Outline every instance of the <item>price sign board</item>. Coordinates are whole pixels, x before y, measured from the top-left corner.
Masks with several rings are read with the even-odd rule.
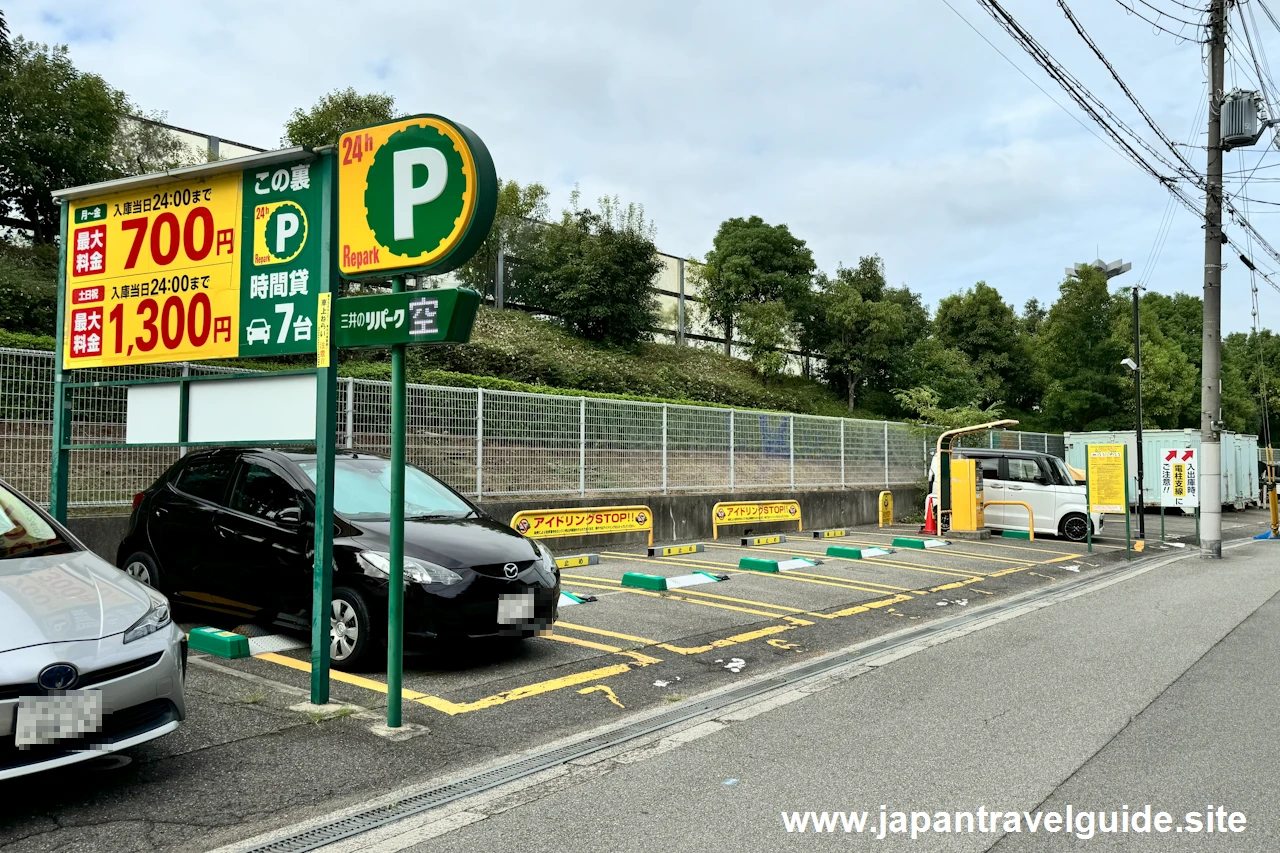
[[[340,269],[345,278],[381,278],[400,273],[442,273],[455,269],[472,256],[489,233],[496,210],[497,180],[493,162],[482,140],[467,128],[436,115],[418,115],[392,122],[343,132],[338,143],[338,232],[336,244]]]
[[[166,180],[108,195],[75,200],[69,204],[64,297],[63,366],[67,369],[261,355],[316,352],[314,328],[321,262],[318,224],[323,198],[312,173],[322,165],[304,160],[257,170],[196,175],[184,181]]]
[[[1087,480],[1089,496],[1090,512],[1103,513],[1127,513],[1126,464],[1126,448],[1124,444],[1098,444],[1087,446]]]
[[[142,188],[72,203],[67,231],[65,317],[63,364],[67,369],[202,358],[234,357],[238,351],[239,251],[240,175],[225,175]]]
[[[1198,489],[1198,474],[1197,455],[1194,449],[1172,449],[1165,451],[1161,463],[1161,504],[1165,507],[1195,507],[1199,506]]]

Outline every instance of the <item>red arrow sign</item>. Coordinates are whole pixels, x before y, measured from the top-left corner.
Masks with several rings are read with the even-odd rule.
[[[1167,461],[1175,459],[1177,455],[1177,450],[1169,450],[1164,460]]]
[[[1194,454],[1194,450],[1185,450],[1182,457],[1183,461],[1190,459]]]

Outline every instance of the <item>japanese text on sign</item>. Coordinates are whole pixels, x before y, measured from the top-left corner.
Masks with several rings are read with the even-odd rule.
[[[1196,452],[1194,449],[1171,449],[1164,452],[1161,462],[1161,505],[1167,507],[1195,507],[1199,505],[1198,492],[1198,478]]]
[[[238,315],[239,256],[237,242],[240,185],[238,175],[221,175],[163,189],[141,188],[70,205],[69,216],[66,279],[66,325],[63,336],[64,366],[68,369],[122,364],[236,356],[237,344],[233,331]]]
[[[647,532],[650,546],[653,538],[653,512],[646,506],[623,506],[619,507],[591,507],[522,511],[512,517],[511,527],[523,535],[533,538],[554,538],[576,536],[640,532]]]
[[[713,538],[718,538],[718,527],[726,525],[783,521],[793,521],[797,523],[797,530],[802,530],[802,517],[799,503],[794,500],[776,501],[728,502],[717,503],[713,508]]]
[[[1087,481],[1089,493],[1090,512],[1109,513],[1122,513],[1127,511],[1126,447],[1122,444],[1087,445]]]

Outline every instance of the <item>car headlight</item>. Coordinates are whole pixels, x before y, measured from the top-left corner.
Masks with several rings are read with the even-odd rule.
[[[462,576],[453,571],[430,562],[404,556],[404,581],[425,584],[429,583],[451,585],[462,581]],[[391,562],[389,552],[364,550],[358,553],[357,558],[366,567],[389,578]]]
[[[163,628],[172,622],[169,601],[160,593],[150,588],[144,588],[149,600],[150,606],[146,613],[129,628],[125,632],[123,636],[123,643],[128,643],[149,635]]]

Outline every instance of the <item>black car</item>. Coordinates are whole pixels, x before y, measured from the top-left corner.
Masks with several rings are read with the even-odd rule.
[[[136,578],[164,591],[176,603],[305,631],[310,623],[313,565],[315,455],[260,449],[225,448],[189,453],[134,500],[129,530],[118,550],[117,565]],[[405,466],[405,645],[433,638],[527,637],[550,626],[556,617],[561,580],[550,551],[495,520],[445,484],[414,466]],[[391,461],[375,455],[348,453],[336,457],[333,600],[331,619],[331,657],[335,667],[354,670],[371,661],[386,644]]]

